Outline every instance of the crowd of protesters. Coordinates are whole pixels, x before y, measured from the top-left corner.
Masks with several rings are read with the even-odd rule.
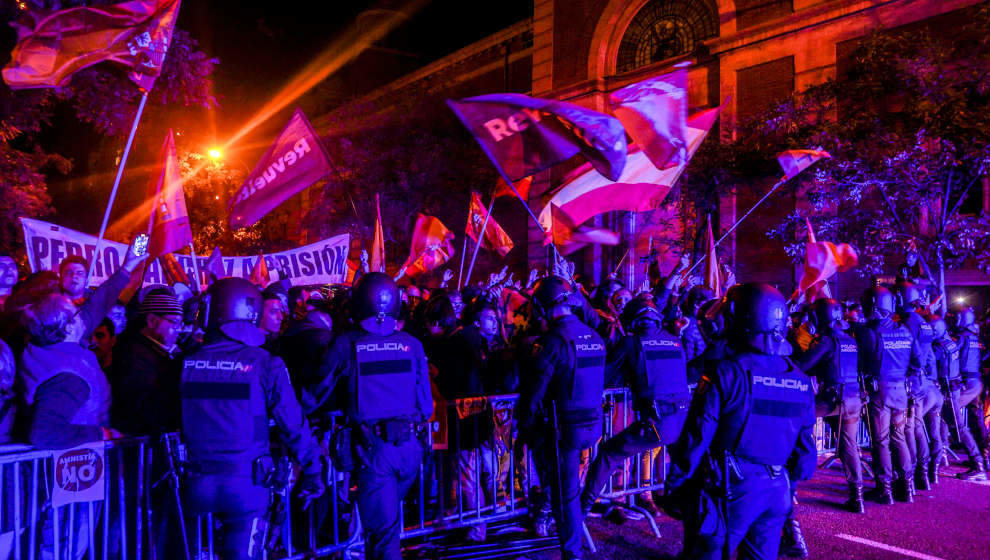
[[[198,291],[182,284],[141,287],[126,303],[119,300],[141,258],[130,254],[120,269],[96,289],[87,288],[88,261],[77,256],[63,260],[57,271],[40,271],[19,279],[14,260],[0,255],[0,441],[26,443],[44,449],[64,449],[88,442],[134,435],[153,436],[182,430],[179,382],[184,358],[201,348],[205,328]],[[457,438],[456,452],[426,460],[457,474],[464,490],[459,499],[471,504],[495,499],[473,493],[495,486],[504,487],[510,468],[502,442],[512,445],[513,438],[493,437],[497,430],[511,430],[488,415],[458,416],[458,409],[444,405],[479,397],[528,392],[526,363],[541,332],[532,307],[532,289],[541,278],[552,275],[564,278],[582,296],[573,313],[600,336],[607,350],[606,389],[630,385],[620,366],[631,332],[630,303],[649,300],[659,312],[659,327],[682,342],[690,387],[696,386],[730,351],[715,291],[724,292],[736,283],[731,275],[724,286],[703,286],[699,278],[685,274],[691,262],[685,256],[665,277],[653,262],[647,285],[631,287],[610,276],[596,286],[575,275],[573,266],[562,260],[544,274],[534,269],[524,283],[504,271],[458,290],[451,286],[452,273],[446,272],[439,286],[428,287],[404,280],[396,326],[420,340],[428,360],[434,405],[433,426],[459,424],[444,437]],[[260,347],[285,362],[295,395],[311,425],[319,426],[330,411],[347,409],[339,388],[333,385],[326,356],[337,338],[356,328],[346,286],[301,287],[282,281],[263,286],[259,326],[266,336]],[[932,439],[929,456],[917,460],[936,470],[952,438],[967,447],[971,476],[983,474],[989,446],[982,396],[979,389],[963,409],[971,414],[965,437],[959,423],[940,419],[919,437]],[[824,330],[811,305],[790,303],[789,340],[800,365]],[[954,332],[985,336],[987,317],[963,309],[943,319],[927,307],[931,300],[926,290],[900,307],[920,311],[926,324],[960,325]],[[871,319],[859,301],[840,302],[844,330],[851,332]],[[636,505],[656,516],[662,507],[648,492],[636,497]],[[467,539],[485,541],[484,524],[473,524]],[[433,488],[433,498],[451,488]],[[897,284],[912,285],[905,277]]]

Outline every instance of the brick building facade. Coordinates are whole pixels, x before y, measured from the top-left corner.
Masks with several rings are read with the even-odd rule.
[[[674,64],[690,60],[689,95],[692,110],[715,106],[729,96],[720,123],[722,136],[729,134],[737,120],[760,111],[770,102],[835,76],[858,39],[876,29],[926,24],[942,28],[980,0],[534,0],[532,18],[507,28],[365,95],[360,101],[387,108],[390,99],[420,92],[455,97],[509,91],[565,100],[606,112],[609,92],[654,75],[670,72]],[[725,248],[741,279],[769,281],[789,291],[794,271],[780,246],[768,241],[759,220],[742,225]],[[600,279],[628,248],[632,248],[621,275],[635,286],[643,280],[643,268],[637,264],[650,234],[684,238],[669,225],[678,221],[675,208],[663,223],[667,232],[649,232],[650,216],[601,216],[602,223],[622,232],[629,247],[585,249],[583,260],[584,271]],[[716,224],[724,232],[754,201],[734,195],[721,200]],[[542,196],[563,174],[548,170],[535,179],[530,202],[536,212],[543,206]],[[530,223],[528,253],[530,261],[543,261],[542,233]],[[767,207],[762,222],[785,213],[800,202],[789,197]],[[959,281],[976,282],[961,271]]]

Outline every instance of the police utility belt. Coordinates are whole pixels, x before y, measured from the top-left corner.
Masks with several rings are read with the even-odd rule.
[[[395,444],[404,443],[414,436],[421,436],[426,430],[427,424],[414,422],[406,418],[394,418],[371,422],[365,422],[359,423],[360,427],[368,431],[386,443]]]
[[[744,480],[748,475],[753,476],[765,476],[774,479],[786,473],[786,467],[783,465],[770,465],[749,460],[743,457],[731,454],[726,454],[725,461],[729,473],[739,481]]]
[[[664,400],[653,400],[647,404],[643,420],[652,420],[675,415],[676,414],[687,409],[691,402],[687,400],[682,401]]]

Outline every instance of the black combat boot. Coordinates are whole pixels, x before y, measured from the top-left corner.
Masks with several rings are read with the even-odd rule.
[[[939,456],[933,458],[929,466],[927,475],[931,486],[933,487],[939,484],[940,480],[939,479],[943,458],[944,455],[940,454]]]
[[[890,482],[881,482],[881,486],[877,489],[878,498],[878,502],[884,505],[893,505],[895,502],[893,494],[892,487]]]
[[[927,474],[927,469],[923,464],[916,469],[914,480],[916,489],[920,491],[931,491],[931,484]]]
[[[798,521],[792,516],[787,519],[784,525],[780,546],[780,554],[789,558],[809,558],[809,552]]]
[[[898,501],[909,503],[913,503],[913,500],[915,493],[913,476],[906,476],[905,478],[901,478],[896,480],[893,485],[893,491],[895,499]]]
[[[849,498],[845,503],[845,507],[850,511],[854,513],[865,514],[865,504],[863,494],[863,488],[862,484],[857,484],[851,483],[849,486]]]
[[[974,458],[970,460],[970,469],[962,473],[955,475],[962,480],[975,480],[982,481],[987,480],[982,459],[983,458]]]

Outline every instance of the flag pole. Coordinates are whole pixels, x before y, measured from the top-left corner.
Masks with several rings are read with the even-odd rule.
[[[717,247],[724,240],[749,216],[781,186],[789,180],[789,176],[785,175],[773,185],[769,191],[758,201],[741,217],[733,224],[731,228],[716,241],[714,245]],[[683,276],[686,277],[702,263],[707,259],[707,253],[698,259],[691,268],[686,271]]]
[[[628,247],[617,265],[614,270],[611,276],[613,276],[617,275],[623,263],[627,257],[629,252],[629,251]]]
[[[125,146],[106,208],[99,232],[94,251],[94,257],[89,264],[89,269],[87,272],[87,284],[94,271],[95,264],[99,259],[100,251],[111,212],[122,176],[136,133],[148,96],[148,92],[144,91],[140,100],[136,115],[133,121],[129,136],[126,142]]]
[[[197,256],[194,249],[194,244],[190,242],[189,246],[192,259],[195,277],[194,286],[195,291],[196,295],[200,293],[200,274],[197,260]]]
[[[461,285],[464,266],[465,256],[467,249],[468,240],[469,236],[465,233],[465,238],[463,243],[459,269],[458,276],[457,286],[457,290],[460,291],[462,284]]]
[[[464,284],[466,285],[470,283],[470,280],[479,250],[484,240],[487,231],[487,227],[493,208],[495,200],[493,195],[480,231],[478,240],[477,240]]]
[[[496,168],[499,172],[519,201],[522,203],[528,214],[544,235],[547,231],[540,222],[538,217],[534,214],[527,201],[523,199],[513,182],[509,179],[497,164]],[[551,242],[550,245],[551,250],[556,259],[562,258],[557,249],[556,245]]]

